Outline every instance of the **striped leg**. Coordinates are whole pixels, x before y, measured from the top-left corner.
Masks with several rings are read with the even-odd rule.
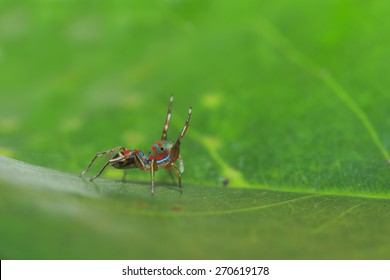
[[[184,125],[183,129],[176,142],[180,142],[184,136],[189,126],[189,124],[192,112],[192,107],[190,107],[188,113],[188,114],[185,125]]]
[[[94,156],[92,160],[85,170],[78,176],[82,177],[88,171],[96,159],[99,157],[110,154],[116,152],[126,150],[126,148],[124,147],[117,147],[110,150],[103,152],[98,153]]]
[[[163,129],[162,133],[162,137],[161,140],[166,140],[167,138],[167,132],[169,125],[171,117],[172,106],[173,102],[173,96],[170,97],[170,102],[168,108],[168,110],[165,123]]]
[[[173,147],[172,148],[170,162],[174,162],[179,158],[180,150],[180,143],[185,134],[187,130],[188,129],[192,111],[192,107],[189,108],[189,109],[187,118],[184,126],[182,131]]]
[[[98,173],[93,177],[90,180],[91,182],[101,175],[101,174],[105,169],[108,165],[118,162],[122,161],[126,161],[127,159],[127,155],[122,155],[124,156],[120,156],[116,158],[108,160]]]

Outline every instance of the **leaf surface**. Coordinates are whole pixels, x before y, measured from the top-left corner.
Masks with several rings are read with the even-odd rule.
[[[118,182],[103,179],[94,184],[73,175],[12,160],[1,156],[0,161],[1,220],[2,224],[0,235],[2,241],[0,249],[3,258],[74,259],[272,259],[330,259],[388,258],[389,210],[388,200],[330,195],[321,195],[240,188],[210,187],[187,185],[183,195],[168,185],[158,187],[154,198],[149,194],[149,184]]]

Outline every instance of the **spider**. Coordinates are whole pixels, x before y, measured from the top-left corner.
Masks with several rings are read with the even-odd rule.
[[[161,140],[153,144],[146,155],[140,150],[131,150],[124,147],[118,147],[102,152],[96,154],[87,167],[80,175],[81,178],[87,172],[98,157],[114,154],[103,166],[97,174],[89,180],[92,181],[101,175],[105,168],[110,165],[118,169],[125,169],[138,168],[141,170],[145,171],[149,170],[151,177],[151,194],[153,195],[155,190],[154,183],[154,174],[160,166],[166,169],[172,168],[178,180],[180,192],[182,193],[183,191],[180,173],[184,173],[184,166],[182,157],[180,155],[180,143],[188,128],[192,111],[192,107],[189,107],[187,118],[183,128],[175,143],[167,139],[167,131],[170,123],[173,100],[173,96],[171,95],[165,122],[163,128]],[[179,162],[179,169],[174,162],[178,160]]]

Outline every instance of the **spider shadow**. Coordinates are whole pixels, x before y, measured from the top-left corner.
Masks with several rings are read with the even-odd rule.
[[[118,188],[118,186],[125,187],[124,184],[135,185],[139,185],[151,188],[151,182],[149,181],[145,181],[129,180],[125,178],[113,180],[109,180],[105,179],[101,180],[97,180],[89,181],[91,180],[84,177],[79,177],[86,183],[92,184],[99,193],[104,192],[108,192],[113,191],[113,190]],[[161,182],[155,182],[155,188],[156,190],[161,187],[162,188],[167,188],[175,191],[181,193],[178,184],[174,182],[168,182],[165,181]],[[116,187],[111,186],[113,182],[115,183]]]
[[[162,182],[155,183],[155,186],[154,184],[156,190],[161,187],[176,191],[180,193],[180,189],[177,183],[171,182],[172,183],[164,181]],[[123,179],[119,180],[113,180],[117,183],[131,184],[147,186],[151,187],[151,182],[149,181],[140,181],[132,180]]]

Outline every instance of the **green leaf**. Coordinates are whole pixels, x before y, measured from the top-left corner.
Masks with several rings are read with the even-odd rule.
[[[153,7],[146,1],[100,1],[87,6],[84,1],[25,2],[1,1],[0,9],[0,154],[19,161],[1,158],[1,194],[2,220],[0,254],[8,258],[272,258],[386,258],[389,223],[386,204],[390,196],[390,170],[389,66],[386,62],[390,46],[388,12],[390,4],[383,0],[361,3],[345,0],[332,0],[319,3],[307,0],[289,1],[155,1]],[[128,171],[128,183],[120,183],[121,171],[108,167],[94,186],[76,178],[96,153],[120,146],[146,151],[160,139],[170,95],[174,101],[168,137],[175,141],[183,126],[189,105],[193,108],[190,126],[181,144],[181,154],[185,161],[184,186],[186,191],[182,196],[170,187],[158,187],[154,199],[149,196],[149,175],[135,170]],[[107,159],[98,159],[86,177],[95,175]],[[169,180],[169,175],[159,170],[156,175],[157,185]]]
[[[357,259],[362,258],[369,259],[388,258],[389,247],[388,238],[390,231],[389,219],[390,208],[388,200],[380,199],[270,191],[241,188],[210,187],[186,185],[184,195],[168,185],[159,185],[154,196],[150,195],[149,184],[136,184],[97,179],[96,185],[74,175],[27,164],[0,156],[0,217],[2,226],[0,232],[0,250],[2,258],[75,259],[283,259]]]

